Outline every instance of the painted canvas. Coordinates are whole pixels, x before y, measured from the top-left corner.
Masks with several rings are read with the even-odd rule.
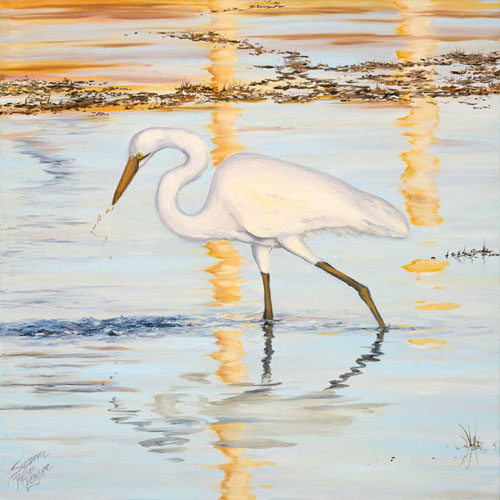
[[[1,82],[1,321],[1,432],[0,497],[5,499],[188,500],[446,500],[497,499],[499,494],[499,367],[498,252],[500,51],[498,46],[500,3],[484,0],[3,0]]]

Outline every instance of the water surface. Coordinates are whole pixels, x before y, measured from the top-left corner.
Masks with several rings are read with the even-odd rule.
[[[2,188],[2,393],[0,406],[3,438],[1,488],[3,499],[29,495],[9,479],[11,465],[45,449],[52,468],[28,494],[36,498],[168,499],[433,499],[498,498],[498,262],[495,258],[455,260],[448,253],[484,244],[498,251],[498,99],[430,99],[411,92],[397,103],[360,104],[319,101],[306,104],[225,103],[172,110],[23,116],[2,117]],[[214,241],[204,245],[182,241],[162,227],[154,208],[155,186],[164,170],[183,161],[179,152],[162,151],[135,180],[112,212],[105,213],[127,156],[128,137],[146,126],[179,126],[195,131],[211,144],[213,166],[235,151],[254,151],[319,168],[390,201],[408,216],[412,229],[408,240],[342,238],[322,233],[309,241],[317,254],[368,286],[390,330],[376,331],[372,316],[352,290],[280,249],[272,257],[272,285],[277,322],[267,326],[261,323],[262,295],[260,278],[247,246]],[[328,9],[324,2],[312,2],[308,13],[296,1],[272,13],[200,13],[192,6],[169,21],[176,30],[215,27],[230,36],[250,37],[272,46],[301,50],[317,61],[341,65],[371,58],[412,60],[447,51],[459,42],[466,49],[491,48],[491,34],[478,34],[491,23],[490,11],[478,2],[457,2],[454,10],[439,2],[404,2],[359,2],[358,7]],[[251,74],[249,54],[175,40],[158,40],[139,29],[166,28],[153,5],[150,19],[130,18],[130,9],[106,23],[83,22],[81,40],[94,36],[100,45],[111,33],[131,35],[137,25],[143,45],[130,48],[105,46],[116,65],[127,55],[132,63],[126,69],[94,68],[94,75],[142,85],[152,84],[137,60],[148,64],[148,76],[168,86],[188,77],[219,85]],[[32,14],[33,38],[52,30],[62,41],[68,37],[70,11],[62,10],[57,23]],[[213,168],[182,194],[182,206],[193,212],[204,203]],[[459,424],[478,428],[484,448],[472,454],[462,447]],[[55,44],[36,49],[45,57],[78,60],[81,41],[71,48]],[[22,61],[31,47],[19,46]],[[88,69],[70,74],[90,78]],[[99,212],[103,218],[91,234]]]

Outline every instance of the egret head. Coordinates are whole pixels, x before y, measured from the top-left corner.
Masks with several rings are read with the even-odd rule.
[[[154,153],[163,148],[168,147],[165,140],[165,129],[153,128],[149,128],[136,133],[130,141],[128,150],[129,154],[128,160],[113,197],[112,206],[116,203],[131,182],[138,171],[147,163]]]
[[[208,149],[205,143],[200,137],[193,133],[179,128],[163,127],[151,127],[143,130],[135,134],[130,141],[128,151],[128,160],[113,197],[112,204],[114,205],[122,195],[136,174],[152,157],[158,151],[165,148],[172,148],[180,150],[188,157],[195,154],[199,159],[199,161],[203,168],[208,163]]]

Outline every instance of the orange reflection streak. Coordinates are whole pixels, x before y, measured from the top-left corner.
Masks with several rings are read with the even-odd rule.
[[[237,118],[242,114],[241,110],[231,102],[222,102],[217,105],[217,109],[212,112],[212,120],[209,128],[214,134],[212,140],[215,146],[211,153],[211,157],[215,167],[228,156],[244,149],[236,140],[236,134],[234,130]],[[236,48],[231,44],[227,45],[212,43],[208,57],[212,64],[207,69],[212,76],[211,81],[212,87],[221,89],[230,87],[235,81],[235,65],[238,59]],[[227,39],[236,39],[236,32],[234,27],[237,21],[234,12],[218,12],[222,10],[238,7],[240,2],[232,0],[211,0],[209,4],[211,9],[215,11],[212,26],[213,31],[220,33]]]
[[[216,370],[215,374],[225,383],[241,383],[246,377],[246,368],[242,361],[244,352],[243,347],[243,343],[239,337],[244,333],[239,329],[223,329],[217,331],[212,335],[217,339],[216,344],[221,347],[217,352],[212,354],[211,357],[221,363],[221,366]]]
[[[245,452],[245,448],[240,448],[214,445],[215,448],[222,452],[229,462],[212,467],[224,472],[224,478],[221,482],[220,488],[222,493],[218,500],[253,500],[258,498],[249,491],[254,488],[250,485],[251,474],[247,469],[268,465],[274,465],[274,463],[269,461],[258,461],[247,458],[241,455]],[[230,423],[219,423],[210,425],[210,428],[216,432],[220,442],[228,442],[244,438],[243,432],[247,426],[244,423],[236,422]]]
[[[219,500],[229,500],[240,499],[249,500],[254,499],[257,497],[250,493],[250,481],[251,475],[247,468],[251,465],[249,460],[241,456],[245,449],[238,448],[232,448],[221,446],[213,446],[226,456],[229,461],[228,463],[221,464],[216,467],[224,473],[224,478],[221,483],[220,488],[222,492]],[[210,428],[215,431],[218,437],[219,441],[229,441],[241,438],[241,431],[245,429],[245,424],[241,423],[220,423],[210,425]]]
[[[158,18],[166,17],[166,13],[172,17],[187,16],[186,12],[198,12],[206,8],[207,0],[137,0],[1,0],[0,5],[4,10],[11,11],[24,19],[29,18],[57,18],[64,14],[85,19],[92,16],[116,19]],[[286,0],[286,8],[265,10],[266,16],[303,16],[327,14],[356,14],[380,11],[390,11],[394,3],[389,0],[358,0],[354,1],[308,0]],[[497,17],[498,2],[491,0],[487,1],[475,0],[435,0],[432,5],[425,8],[426,14],[456,17]],[[263,3],[252,0],[242,0],[236,4],[235,0],[209,1],[212,10],[223,10],[227,8],[239,8],[241,14],[255,16],[262,15],[262,9],[247,9],[252,5]],[[421,0],[415,0],[416,4]]]
[[[238,58],[235,47],[231,44],[223,45],[225,44],[211,44],[208,58],[212,64],[207,68],[212,77],[211,81],[213,86],[221,88],[233,82],[234,76],[234,67]],[[234,39],[236,19],[234,12],[219,12],[225,9],[236,8],[239,6],[239,2],[231,0],[227,1],[221,0],[210,0],[209,3],[210,8],[213,12],[213,21],[211,24],[211,28],[214,32],[222,34],[225,38]]]
[[[243,281],[239,276],[240,266],[242,259],[238,251],[226,240],[208,242],[204,247],[208,249],[208,256],[220,259],[217,263],[204,270],[214,276],[209,280],[213,287],[213,296],[214,302],[209,305],[217,307],[221,305],[239,301],[241,298],[240,286]]]
[[[217,435],[219,443],[213,446],[216,450],[220,450],[229,461],[212,467],[224,472],[224,477],[220,485],[221,495],[218,500],[252,500],[257,497],[249,491],[254,488],[250,485],[251,474],[248,469],[266,465],[275,465],[271,462],[253,460],[244,456],[245,448],[231,446],[231,441],[240,440],[245,438],[244,432],[247,426],[242,422],[219,422],[209,426]],[[246,378],[247,369],[243,362],[244,349],[240,337],[244,332],[239,329],[221,329],[214,333],[219,350],[210,356],[222,365],[214,372],[225,384],[242,383]]]
[[[216,306],[239,301],[241,297],[240,285],[243,281],[239,275],[242,258],[237,250],[227,241],[211,241],[205,246],[208,250],[208,255],[219,259],[218,263],[207,268],[206,271],[214,276],[210,281],[214,288],[213,296],[214,302],[210,306]],[[215,166],[219,165],[226,157],[243,149],[241,145],[237,143],[234,129],[237,118],[241,115],[241,110],[231,102],[220,102],[212,113],[209,128],[213,135],[212,141],[215,146],[211,153],[211,158]],[[211,83],[212,87],[223,88],[233,84],[235,71],[234,66],[237,60],[237,54],[234,46],[213,43],[210,47],[210,51],[208,57],[211,63],[207,69],[212,76]],[[236,19],[234,12],[220,12],[226,9],[234,8],[239,6],[239,2],[234,0],[210,0],[209,6],[213,13],[213,22],[210,29],[230,39],[234,39],[236,35],[235,29]]]
[[[79,23],[88,22],[102,22],[135,20],[164,19],[186,18],[202,11],[205,2],[198,0],[184,0],[180,2],[176,0],[46,0],[5,0],[0,2],[3,12],[2,18],[5,20],[26,23],[45,23],[49,24],[64,23],[73,23],[77,19]]]
[[[430,338],[411,338],[407,340],[410,343],[417,346],[422,347],[429,349],[434,349],[439,348],[447,344],[447,341],[438,339]]]
[[[417,259],[401,267],[409,272],[418,274],[423,273],[434,273],[443,271],[449,264],[450,262],[436,259]]]
[[[425,303],[425,300],[424,303],[416,304],[414,308],[425,311],[448,310],[456,309],[460,307],[460,304],[455,303],[451,302],[445,302]]]
[[[236,133],[234,129],[237,118],[243,113],[236,105],[231,102],[219,102],[216,109],[212,112],[212,121],[209,128],[214,134],[212,141],[216,147],[211,152],[211,159],[216,167],[220,163],[227,157],[244,149],[236,140]]]
[[[223,422],[210,425],[218,437],[219,443],[213,447],[222,452],[228,462],[214,466],[225,474],[220,484],[221,500],[252,500],[257,497],[249,492],[253,488],[250,483],[251,475],[248,469],[267,464],[243,457],[245,448],[229,446],[231,441],[243,439],[246,424],[241,422]],[[214,276],[210,281],[214,285],[214,306],[241,300],[240,285],[242,281],[239,275],[242,258],[234,247],[227,241],[212,241],[205,245],[209,255],[220,260],[205,270]],[[246,368],[243,362],[243,343],[240,337],[243,333],[240,329],[221,329],[214,333],[219,350],[211,356],[222,365],[214,372],[223,382],[228,384],[241,383],[246,377]],[[211,159],[216,167],[228,156],[243,149],[237,142],[234,129],[237,118],[241,115],[241,110],[231,102],[218,103],[217,108],[212,113],[209,128],[213,135],[212,141],[215,146],[211,153]],[[211,44],[208,57],[211,63],[207,69],[212,76],[211,85],[217,88],[226,88],[234,83],[234,66],[237,60],[236,50],[233,45]],[[232,40],[236,34],[234,28],[236,21],[235,12],[220,12],[226,9],[237,8],[240,2],[233,0],[209,0],[209,6],[214,15],[211,29]]]
[[[37,61],[24,61],[20,62],[4,61],[0,63],[0,72],[4,75],[12,74],[15,75],[23,74],[23,72],[28,73],[31,75],[35,74],[54,73],[63,75],[77,70],[96,69],[125,67],[125,64],[115,63],[104,63],[87,61],[70,61],[41,60]]]
[[[408,129],[405,133],[411,146],[409,151],[401,153],[406,168],[401,177],[403,182],[402,191],[405,198],[406,208],[412,225],[434,227],[442,224],[443,219],[438,213],[440,206],[439,196],[433,178],[439,170],[440,161],[438,157],[428,152],[428,148],[435,139],[434,133],[439,124],[439,108],[434,99],[420,94],[422,89],[433,85],[434,69],[430,66],[410,66],[397,76],[409,83],[410,90],[402,99],[408,101],[411,109],[408,115],[397,120],[396,125]],[[433,0],[394,0],[394,4],[399,8],[402,18],[397,31],[408,38],[405,48],[397,51],[397,57],[406,62],[416,62],[431,55],[436,46],[436,42],[430,35],[426,13],[432,8]],[[418,70],[423,72],[423,83],[416,83],[411,74]]]

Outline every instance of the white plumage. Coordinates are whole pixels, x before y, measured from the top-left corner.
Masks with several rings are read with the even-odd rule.
[[[214,176],[212,185],[214,198],[222,202],[225,210],[233,215],[238,226],[257,238],[268,238],[276,240],[284,236],[299,235],[305,236],[309,233],[329,229],[340,235],[352,235],[367,234],[379,236],[406,237],[408,233],[408,227],[404,216],[390,204],[377,196],[361,191],[331,175],[289,162],[257,154],[238,153],[221,162]]]
[[[171,128],[150,128],[137,133],[129,144],[129,160],[113,198],[113,204],[117,202],[137,171],[144,166],[157,151],[166,148],[176,148],[186,154],[186,161],[181,165],[165,173],[160,180],[156,196],[157,209],[163,223],[173,232],[184,238],[204,241],[216,239],[236,240],[251,244],[254,257],[262,273],[269,274],[269,261],[272,248],[281,247],[315,265],[326,264],[307,247],[303,240],[308,234],[329,229],[340,235],[367,235],[403,238],[408,235],[408,225],[404,216],[392,205],[378,196],[362,191],[331,175],[296,164],[258,154],[240,153],[230,156],[219,165],[213,176],[206,202],[200,212],[194,215],[183,213],[178,202],[178,194],[183,187],[198,178],[209,165],[209,148],[200,137],[186,130]],[[337,277],[360,291],[355,284],[363,286],[348,277],[353,283],[348,282],[339,271]]]

